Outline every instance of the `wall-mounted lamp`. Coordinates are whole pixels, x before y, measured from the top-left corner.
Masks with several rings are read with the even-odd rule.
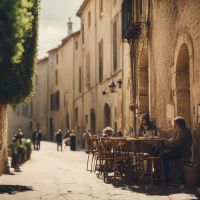
[[[111,81],[110,82],[108,86],[111,93],[115,93],[116,91],[116,87],[117,85],[115,81],[113,80]]]
[[[117,81],[111,80],[108,86],[111,93],[115,93],[117,88],[117,84],[120,90],[122,87],[122,80],[120,79]]]

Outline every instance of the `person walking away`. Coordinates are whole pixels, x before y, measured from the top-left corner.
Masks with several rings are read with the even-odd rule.
[[[37,144],[37,150],[40,150],[40,148],[42,137],[42,131],[40,130],[39,129],[36,140]]]
[[[69,145],[70,131],[69,129],[68,129],[64,137],[64,140],[65,147],[66,149],[67,145]]]
[[[59,130],[56,132],[56,139],[57,147],[57,151],[59,151],[59,147],[60,147],[62,152],[62,133],[61,129],[57,129]]]
[[[36,130],[38,129],[35,129],[32,135],[32,141],[34,149],[35,151],[36,149],[36,135],[38,131]]]
[[[22,144],[23,133],[21,129],[19,128],[17,131],[17,132],[15,136],[16,140],[19,141],[20,144]]]
[[[81,135],[81,139],[82,147],[84,150],[85,146],[85,138],[87,134],[87,130],[86,128],[82,134]]]

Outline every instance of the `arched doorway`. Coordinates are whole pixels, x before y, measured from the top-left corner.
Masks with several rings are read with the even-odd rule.
[[[191,126],[191,120],[190,95],[190,70],[189,61],[190,63],[189,57],[189,53],[188,48],[186,44],[182,44],[179,51],[176,64],[175,79],[175,95],[174,93],[175,99],[175,112],[176,116],[181,116],[185,118],[189,127]]]
[[[110,106],[106,103],[104,107],[104,127],[108,127],[107,126],[111,127],[111,111]]]
[[[149,86],[148,69],[148,56],[147,49],[144,49],[140,56],[138,72],[138,109],[139,113],[149,112]]]
[[[94,134],[96,133],[96,117],[95,110],[93,109],[91,109],[90,114],[91,130],[91,133]]]

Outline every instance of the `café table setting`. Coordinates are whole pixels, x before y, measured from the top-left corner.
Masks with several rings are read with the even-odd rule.
[[[91,161],[90,165],[91,167],[89,171],[96,173],[99,178],[102,174],[104,182],[112,181],[114,185],[119,180],[127,181],[131,179],[131,177],[136,177],[140,181],[144,181],[149,180],[152,184],[156,181],[161,181],[165,184],[165,177],[163,165],[162,160],[162,155],[165,138],[155,135],[150,133],[143,136],[139,136],[131,137],[130,136],[124,137],[101,137],[91,136],[88,140],[88,152],[87,171],[89,164],[89,156],[92,155]],[[155,155],[154,151],[157,151]]]

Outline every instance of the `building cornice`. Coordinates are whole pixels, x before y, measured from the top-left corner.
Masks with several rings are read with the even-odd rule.
[[[47,53],[51,53],[58,50],[58,47],[57,47],[55,48],[54,48],[48,51]]]
[[[87,4],[90,0],[84,0],[84,1],[77,12],[76,14],[79,18],[81,16],[82,12],[86,6]]]
[[[36,63],[39,64],[48,60],[48,57],[45,57],[41,59],[38,59]]]
[[[62,39],[62,44],[58,47],[61,47],[69,40],[74,37],[79,35],[80,33],[80,31],[76,31],[78,32],[75,32],[68,36]]]

